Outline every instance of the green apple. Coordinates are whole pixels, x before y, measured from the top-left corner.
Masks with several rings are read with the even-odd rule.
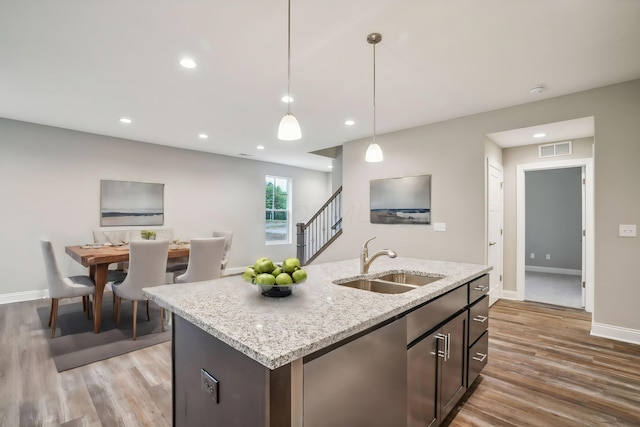
[[[295,283],[299,283],[304,282],[307,278],[307,274],[305,270],[300,268],[292,273],[292,278]]]
[[[273,261],[268,258],[264,257],[260,257],[255,263],[253,267],[257,274],[258,273],[270,273],[274,268]]]
[[[299,269],[301,265],[299,259],[295,258],[288,258],[283,262],[282,267],[285,273],[292,273],[297,269]]]
[[[275,279],[275,283],[280,286],[284,286],[289,285],[293,283],[293,279],[292,278],[289,274],[285,273],[280,273]]]
[[[274,285],[276,282],[276,278],[270,274],[268,273],[262,273],[257,275],[255,279],[255,283],[259,285]]]
[[[270,273],[275,277],[276,277],[280,274],[284,272],[283,271],[282,267],[278,266],[274,266],[277,267]]]
[[[253,267],[247,267],[243,273],[242,276],[244,280],[248,282],[252,282],[255,277],[256,277],[256,273]]]

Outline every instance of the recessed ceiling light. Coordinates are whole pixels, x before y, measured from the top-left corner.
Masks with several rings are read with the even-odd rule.
[[[543,92],[544,90],[544,86],[542,85],[536,85],[532,87],[529,90],[531,94],[539,94]]]
[[[201,133],[197,136],[201,139],[207,139],[208,137],[208,135],[204,133]]]
[[[133,122],[132,121],[131,119],[126,117],[122,117],[121,119],[120,117],[120,122],[125,124],[129,124]]]
[[[348,126],[353,126],[355,123],[355,121],[353,120],[347,120],[343,123]]]
[[[290,96],[289,96],[286,95],[281,98],[282,102],[286,103],[290,103],[294,102],[294,99]]]
[[[184,67],[185,68],[192,69],[196,67],[197,65],[193,59],[189,58],[184,58],[180,60],[180,65]]]
[[[537,133],[532,136],[535,138],[542,138],[546,136],[546,133],[542,132],[538,133]]]
[[[266,148],[265,147],[261,145],[259,145],[256,147],[258,150],[262,150]]]

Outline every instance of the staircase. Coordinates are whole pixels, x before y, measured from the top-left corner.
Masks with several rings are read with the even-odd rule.
[[[296,224],[297,232],[297,257],[303,265],[309,264],[327,248],[342,232],[341,196],[342,188],[341,186],[307,223],[300,223]]]

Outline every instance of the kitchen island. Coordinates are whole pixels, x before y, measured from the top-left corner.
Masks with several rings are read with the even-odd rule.
[[[380,425],[412,425],[407,419],[407,405],[411,406],[412,386],[407,370],[411,363],[407,358],[408,349],[454,315],[464,319],[464,347],[473,344],[468,341],[469,281],[483,277],[491,268],[487,266],[398,257],[394,259],[382,258],[373,263],[366,278],[374,278],[391,271],[436,276],[440,279],[405,293],[385,294],[350,288],[336,284],[363,277],[359,272],[359,259],[307,266],[308,280],[294,287],[292,296],[282,298],[268,298],[261,295],[257,286],[245,282],[238,276],[230,276],[212,281],[147,288],[144,293],[152,300],[173,313],[173,389],[174,425],[303,426],[324,425],[364,425],[358,414],[367,413]],[[408,338],[407,325],[415,322],[411,315],[435,301],[449,301],[444,317],[416,336]],[[464,305],[455,305],[464,292]],[[466,361],[464,381],[468,381]],[[448,358],[444,347],[442,360]],[[440,346],[436,340],[436,355]]]

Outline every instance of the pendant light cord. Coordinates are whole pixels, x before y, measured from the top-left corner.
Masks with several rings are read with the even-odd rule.
[[[290,38],[291,30],[291,0],[288,0],[288,31],[287,35],[288,41],[288,54],[287,52],[288,60],[288,67],[287,72],[288,76],[287,91],[287,106],[288,108],[286,113],[290,114],[290,106],[291,102],[290,91],[290,65],[291,57],[290,59],[291,45],[291,36]]]
[[[373,143],[376,143],[376,64],[375,55],[376,47],[376,43],[373,43]]]

